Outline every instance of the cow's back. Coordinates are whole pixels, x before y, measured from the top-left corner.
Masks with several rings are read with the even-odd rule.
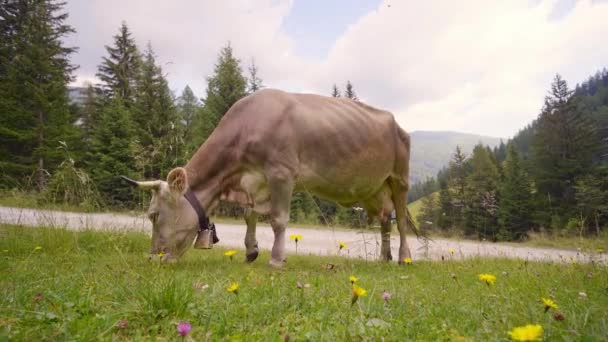
[[[310,94],[293,94],[271,89],[265,89],[243,99],[236,103],[225,116],[214,134],[219,133],[234,135],[244,163],[264,168],[277,165],[293,171],[298,181],[298,185],[316,193],[329,192],[326,197],[338,199],[334,193],[342,191],[358,193],[374,192],[387,177],[394,174],[396,165],[400,164],[397,144],[401,141],[397,135],[400,129],[396,123],[392,114],[349,99],[327,97]],[[345,197],[351,196],[346,192]]]

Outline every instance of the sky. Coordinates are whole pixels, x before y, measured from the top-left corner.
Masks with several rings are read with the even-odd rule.
[[[392,112],[405,130],[457,131],[506,138],[511,137],[537,117],[555,74],[560,73],[572,87],[608,65],[608,0],[518,0],[500,1],[478,0],[451,1],[367,0],[182,0],[168,1],[146,0],[69,0],[65,8],[69,14],[68,23],[78,31],[65,39],[68,45],[80,48],[71,61],[79,66],[74,86],[96,81],[96,70],[123,21],[127,23],[141,49],[151,44],[176,96],[188,84],[200,98],[205,96],[206,78],[211,76],[220,49],[229,42],[245,71],[254,59],[265,86],[289,91],[329,95],[334,83],[342,90],[350,79],[359,98],[366,103]]]

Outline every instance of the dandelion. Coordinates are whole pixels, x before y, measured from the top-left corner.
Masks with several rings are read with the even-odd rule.
[[[182,321],[182,322],[179,323],[177,327],[177,331],[180,336],[185,337],[190,332],[192,328],[190,324],[187,322]]]
[[[454,249],[450,249],[449,252],[452,256],[455,252],[455,250]]]
[[[227,289],[227,291],[231,293],[238,294],[239,284],[237,282],[233,282]]]
[[[237,253],[235,250],[229,250],[224,253],[225,256],[229,257],[231,261],[233,260],[233,256]]]
[[[160,259],[161,258],[166,255],[165,254],[163,251],[162,251],[161,251],[157,253],[157,255]]]
[[[354,284],[357,280],[358,282],[358,278],[356,276],[352,275],[349,278],[349,279],[351,283],[352,284]]]
[[[293,234],[291,235],[290,236],[290,240],[294,241],[296,246],[296,256],[297,254],[298,246],[298,242],[302,240],[303,239],[302,235],[298,234]]]
[[[404,263],[408,265],[411,265],[412,263],[412,259],[408,257],[404,259]]]
[[[484,281],[488,286],[493,285],[495,284],[496,280],[496,276],[495,276],[491,274],[480,274],[479,273],[478,278],[480,281]]]
[[[339,242],[339,250],[346,249],[347,249],[347,245],[344,242],[340,241]]]
[[[387,304],[390,299],[391,299],[392,296],[393,295],[385,290],[382,295],[383,300],[384,300]]]
[[[359,286],[355,285],[354,284],[352,289],[353,291],[353,296],[351,301],[351,305],[354,305],[355,303],[358,299],[360,297],[366,296],[367,292],[365,289]]]
[[[549,309],[554,308],[552,309],[557,309],[559,308],[557,304],[552,300],[548,298],[542,298],[542,302],[544,306],[546,313]]]
[[[517,327],[510,331],[509,334],[512,339],[516,341],[539,341],[541,338],[543,333],[543,329],[541,325],[535,324],[529,324],[522,327]]]
[[[290,240],[295,241],[296,243],[296,244],[303,239],[302,235],[298,234],[293,234],[291,235],[290,236]]]
[[[36,246],[34,249],[34,251],[41,251],[43,248],[40,246]]]

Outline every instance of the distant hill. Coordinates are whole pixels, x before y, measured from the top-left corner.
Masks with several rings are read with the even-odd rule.
[[[501,138],[491,137],[464,133],[444,131],[415,131],[410,133],[412,144],[411,148],[410,171],[410,179],[413,184],[426,178],[436,176],[438,171],[448,164],[457,146],[460,146],[464,153],[468,155],[472,152],[474,146],[479,142],[492,148],[500,144]],[[502,139],[505,143],[507,139]]]

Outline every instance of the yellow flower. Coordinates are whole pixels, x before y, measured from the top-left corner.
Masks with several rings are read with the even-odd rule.
[[[227,289],[228,292],[237,294],[238,293],[239,285],[237,282],[233,282]]]
[[[597,248],[596,252],[600,254],[604,253],[605,250],[602,248]]]
[[[353,285],[353,295],[357,297],[361,297],[366,296],[367,292],[365,289],[359,286],[355,285]]]
[[[230,251],[226,251],[224,254],[225,256],[232,257],[237,253],[235,250],[228,250]]]
[[[37,246],[33,249],[36,251],[41,251],[43,248],[41,246]]]
[[[404,259],[405,264],[409,265],[412,264],[412,259],[408,257]]]
[[[297,242],[303,240],[302,235],[298,234],[294,234],[290,235],[290,240],[292,240],[296,242],[297,244]]]
[[[161,251],[157,253],[157,255],[160,259],[161,258],[166,254],[162,251]]]
[[[509,334],[512,339],[516,341],[538,341],[541,339],[543,332],[543,326],[536,324],[529,324],[522,327],[517,327],[510,331]]]
[[[557,304],[552,300],[547,298],[542,298],[542,303],[543,303],[545,308],[545,312],[552,308],[554,309],[558,309],[559,308]]]
[[[495,276],[491,274],[479,274],[478,276],[479,280],[486,282],[487,286],[494,285],[496,281],[496,276]]]
[[[342,249],[347,249],[347,245],[344,242],[340,241],[339,242],[339,247],[340,251]]]
[[[353,284],[359,279],[356,276],[352,275],[349,278],[350,282]]]
[[[454,249],[450,249],[449,252],[449,253],[453,255],[455,252],[455,250]]]

